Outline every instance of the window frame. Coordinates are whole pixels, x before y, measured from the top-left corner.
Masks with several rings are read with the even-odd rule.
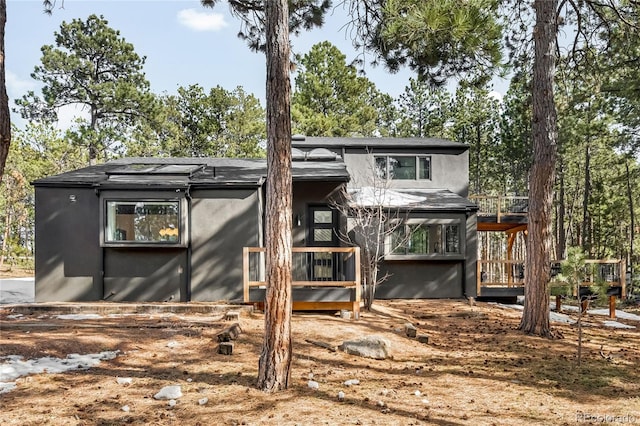
[[[101,204],[102,210],[101,218],[100,237],[102,247],[165,247],[171,248],[182,247],[186,247],[188,240],[188,233],[186,216],[187,212],[186,204],[186,200],[181,197],[168,198],[141,196],[140,197],[130,196],[123,197],[119,196],[104,197]],[[153,240],[147,241],[125,240],[114,240],[108,239],[109,235],[109,203],[124,204],[151,203],[163,203],[170,204],[177,203],[177,219],[178,237],[175,241],[167,240]]]
[[[440,259],[461,260],[465,258],[466,248],[466,234],[464,230],[465,222],[461,219],[445,219],[411,218],[404,221],[400,224],[396,223],[391,226],[398,226],[385,238],[385,260],[425,260]],[[399,246],[395,247],[395,230],[396,229],[403,229],[405,233],[408,228],[418,226],[436,226],[440,227],[439,236],[439,240],[430,242],[439,245],[440,249],[436,252],[420,253],[410,253],[406,247],[403,252],[398,252]],[[457,240],[458,252],[447,252],[448,243],[447,238],[447,228],[453,226],[457,226]],[[432,246],[427,242],[428,247]]]
[[[378,178],[385,180],[410,181],[432,181],[432,155],[394,154],[374,154],[374,167]],[[413,158],[414,160],[415,175],[412,179],[398,178],[392,176],[390,172],[391,158]],[[427,177],[421,177],[422,171],[421,160],[426,160],[429,166],[428,169]],[[378,160],[384,160],[384,164],[384,168],[382,171],[379,167],[383,162]]]
[[[326,205],[308,205],[308,236],[307,240],[309,246],[316,247],[337,247],[339,244],[339,218],[338,211],[330,206]],[[317,229],[331,230],[331,241],[316,241],[314,231]],[[331,212],[331,222],[326,222],[316,223],[314,216],[317,211]]]

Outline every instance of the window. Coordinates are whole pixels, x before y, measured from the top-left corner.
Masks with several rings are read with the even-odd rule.
[[[406,180],[431,180],[431,157],[399,156],[375,156],[375,163],[376,173],[379,178],[385,179]]]
[[[460,228],[459,224],[428,223],[407,223],[397,228],[393,231],[389,240],[388,254],[393,255],[448,255],[461,254],[460,233]]]
[[[119,201],[106,201],[106,216],[105,243],[160,243],[177,244],[181,242],[180,204],[178,200],[172,201]]]
[[[309,242],[311,246],[334,246],[338,244],[337,237],[337,211],[325,206],[315,206],[309,208],[310,221],[309,222]]]

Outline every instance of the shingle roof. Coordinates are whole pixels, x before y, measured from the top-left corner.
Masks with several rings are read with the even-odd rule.
[[[267,175],[267,164],[265,159],[194,158],[123,158],[98,165],[92,166],[36,180],[32,184],[36,186],[82,186],[121,187],[128,186],[181,187],[189,185],[200,186],[261,186]],[[350,179],[344,163],[340,158],[333,161],[295,161],[292,165],[293,181],[312,181],[316,180],[345,182]]]

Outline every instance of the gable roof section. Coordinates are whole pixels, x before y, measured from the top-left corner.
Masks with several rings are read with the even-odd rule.
[[[267,170],[267,164],[265,159],[209,158],[123,158],[98,165],[92,166],[36,180],[31,183],[35,186],[67,187],[76,186],[87,186],[109,188],[165,188],[193,186],[204,187],[260,187],[265,181]],[[346,182],[350,178],[343,161],[338,158],[333,161],[297,161],[292,164],[293,181],[325,181]]]

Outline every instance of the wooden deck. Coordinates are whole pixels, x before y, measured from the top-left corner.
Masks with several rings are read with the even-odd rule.
[[[478,231],[501,232],[515,232],[526,231],[527,218],[528,212],[528,197],[522,196],[498,196],[472,195],[468,198],[477,204],[479,209],[477,214],[478,220]]]
[[[360,254],[360,247],[293,247],[293,266],[292,270],[293,310],[350,310],[355,319],[359,318],[361,299]],[[244,247],[243,252],[243,271],[244,303],[253,302],[259,304],[263,303],[267,285],[266,279],[265,256],[266,249],[262,247]]]

